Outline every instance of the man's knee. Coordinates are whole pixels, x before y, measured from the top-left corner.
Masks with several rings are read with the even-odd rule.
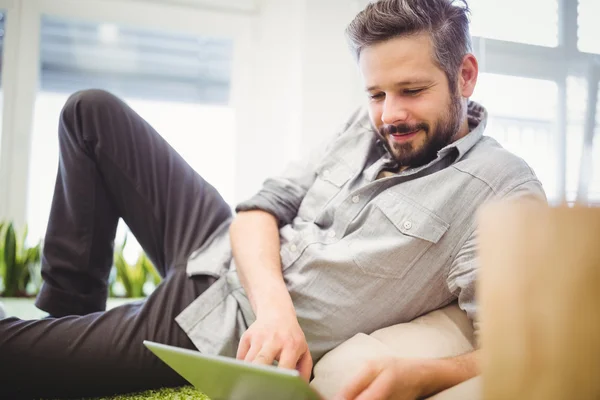
[[[121,102],[118,97],[107,91],[99,89],[84,89],[86,90],[81,90],[74,93],[68,98],[65,104],[65,108],[78,107],[83,107],[84,109],[97,107],[115,103],[116,102],[120,103]]]
[[[104,110],[108,110],[115,107],[121,107],[124,103],[116,96],[109,92],[98,89],[86,89],[74,93],[68,98],[63,107],[61,114],[61,123],[71,123],[81,118],[91,117],[100,113]]]

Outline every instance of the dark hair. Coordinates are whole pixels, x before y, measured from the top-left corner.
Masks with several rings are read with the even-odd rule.
[[[373,1],[355,17],[346,30],[346,34],[351,48],[357,60],[360,58],[361,51],[366,47],[395,38],[422,33],[428,33],[431,37],[434,53],[434,60],[445,73],[449,81],[451,90],[455,88],[458,73],[464,56],[472,51],[469,29],[469,9],[466,0],[380,0]]]

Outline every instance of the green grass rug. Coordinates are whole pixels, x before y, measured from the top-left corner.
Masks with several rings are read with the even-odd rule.
[[[153,390],[132,394],[99,398],[93,400],[131,400],[154,399],[177,400],[210,400],[209,398],[191,386],[176,388],[168,388],[157,390]]]

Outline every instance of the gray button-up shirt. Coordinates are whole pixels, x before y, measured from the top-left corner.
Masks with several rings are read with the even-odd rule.
[[[300,325],[306,336],[313,358],[317,361],[327,352],[359,332],[369,333],[384,327],[408,321],[456,300],[474,321],[476,317],[475,284],[477,271],[475,213],[481,204],[490,200],[525,194],[546,199],[540,183],[526,162],[500,147],[494,139],[483,136],[487,118],[485,109],[472,101],[469,105],[470,133],[439,151],[437,158],[428,164],[378,179],[380,171],[398,167],[375,135],[366,110],[358,110],[329,143],[303,163],[291,166],[283,176],[266,180],[261,191],[248,201],[238,205],[237,210],[262,209],[274,214],[280,222],[281,257],[284,279],[294,304]],[[192,257],[188,266],[188,274],[209,274],[221,278],[175,319],[201,352],[235,356],[240,337],[255,318],[237,274],[231,251],[227,220]]]

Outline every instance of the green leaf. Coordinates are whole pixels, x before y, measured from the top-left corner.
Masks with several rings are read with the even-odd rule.
[[[36,295],[41,288],[42,283],[41,270],[41,264],[38,262],[28,264],[29,275],[29,279],[33,284],[35,291],[30,295]],[[24,287],[27,288],[27,285]]]
[[[18,270],[18,266],[16,260],[16,245],[17,247],[15,232],[12,223],[10,223],[5,233],[4,248],[4,283],[5,287],[4,296],[11,297],[18,295],[18,289],[20,274]]]
[[[154,284],[156,286],[161,282],[162,278],[158,272],[154,265],[146,255],[145,253],[142,253],[141,257],[143,260],[143,264],[147,274],[150,278],[151,280]]]
[[[26,250],[27,250],[25,246],[26,240],[28,233],[28,226],[26,225],[25,224],[23,234],[18,238],[16,252],[16,257],[17,261],[23,260],[25,256]]]
[[[122,244],[120,248],[121,252],[123,252],[126,246],[127,242],[127,238],[128,236],[126,232],[124,238],[124,239]]]
[[[19,277],[17,285],[17,294],[25,294],[27,286],[31,278],[30,270],[28,265],[21,262],[17,262],[17,266]]]
[[[143,264],[143,259],[140,257],[134,265],[132,266],[131,271],[132,276],[133,288],[131,295],[131,297],[143,297],[143,286],[146,281],[146,276],[147,276],[145,268]]]
[[[25,265],[36,264],[40,262],[41,258],[41,245],[39,242],[36,246],[31,248],[25,249],[22,261]]]
[[[126,260],[124,259],[122,251],[118,251],[115,255],[115,262],[114,262],[117,272],[117,278],[123,285],[127,294],[131,293],[132,288],[128,272],[128,266]]]
[[[4,251],[5,244],[4,241],[4,228],[5,224],[4,222],[0,222],[0,275],[4,281],[5,275],[5,270]]]

